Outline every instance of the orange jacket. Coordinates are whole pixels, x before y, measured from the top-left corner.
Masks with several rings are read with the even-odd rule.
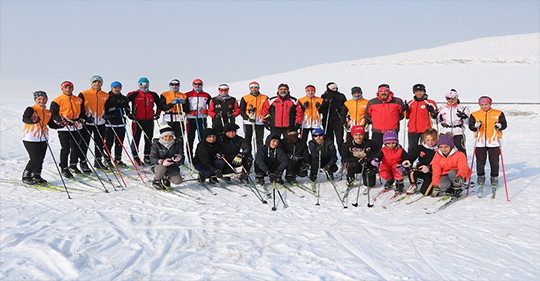
[[[310,97],[306,96],[298,99],[298,105],[300,105],[303,111],[303,115],[302,126],[304,128],[321,128],[322,124],[321,123],[321,118],[319,110],[321,105],[322,105],[324,100],[320,97]],[[319,108],[317,108],[317,103],[319,104]],[[303,106],[307,103],[307,107]]]
[[[78,121],[81,116],[86,116],[83,100],[77,96],[61,94],[61,95],[54,99],[51,103],[50,109],[53,115],[53,119],[59,122],[64,118],[75,121],[73,126],[68,126],[68,128],[64,128],[58,129],[62,131],[73,130],[78,130],[82,129],[82,123]]]
[[[448,174],[450,170],[458,170],[457,175],[461,175],[464,179],[468,179],[472,174],[472,170],[468,166],[467,159],[464,153],[453,148],[448,156],[445,156],[437,149],[434,157],[431,163],[433,172],[432,181],[432,186],[438,186],[441,176]]]
[[[32,119],[36,116],[40,119],[38,123],[24,123],[23,138],[24,141],[37,142],[48,141],[48,124],[52,117],[52,113],[47,109],[36,104],[26,109],[25,114],[32,112],[28,119]],[[23,120],[24,122],[26,116],[23,116]],[[26,120],[27,121],[31,120]]]
[[[469,120],[469,128],[475,132],[474,136],[475,138],[475,147],[501,147],[502,137],[503,133],[502,132],[507,126],[506,120],[503,112],[499,110],[490,109],[487,111],[480,110],[472,113]],[[478,120],[482,122],[481,126],[477,129],[474,125]],[[499,123],[502,125],[501,129],[495,129],[495,123]]]
[[[169,122],[173,121],[176,122],[180,122],[181,120],[178,115],[178,113],[182,114],[183,110],[182,109],[182,104],[178,104],[174,105],[171,103],[176,99],[183,99],[186,103],[187,99],[187,95],[179,91],[175,92],[171,90],[163,92],[160,97],[161,107],[164,111],[163,120]]]
[[[109,98],[109,94],[101,90],[97,92],[91,88],[90,89],[83,91],[79,94],[79,98],[83,99],[85,109],[87,116],[92,116],[94,119],[93,123],[88,122],[87,124],[91,125],[95,124],[96,125],[101,125],[105,124],[106,120],[104,119],[105,111],[105,104],[108,98]]]
[[[251,115],[255,114],[255,120],[257,125],[263,125],[263,117],[262,112],[264,103],[268,100],[268,96],[260,93],[256,96],[250,94],[243,96],[240,102],[240,114],[244,120],[244,124],[252,124],[248,120]],[[250,109],[254,109],[253,113],[250,114]]]
[[[348,115],[347,122],[347,127],[350,128],[357,125],[362,126],[366,125],[365,112],[367,106],[368,100],[363,98],[357,99],[359,100],[351,99],[344,103],[345,107],[343,109],[342,114],[346,116]]]

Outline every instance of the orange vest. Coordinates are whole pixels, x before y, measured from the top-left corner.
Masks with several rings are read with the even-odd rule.
[[[474,116],[475,121],[480,121],[483,123],[481,125],[474,134],[475,140],[475,147],[500,147],[502,139],[502,131],[496,130],[494,124],[499,122],[499,118],[502,112],[499,110],[491,109],[487,111],[480,110],[472,113],[471,115]]]
[[[163,118],[164,121],[170,122],[172,121],[177,122],[181,121],[178,115],[178,113],[182,114],[182,105],[180,104],[176,104],[178,105],[175,105],[164,113]],[[175,92],[171,90],[164,92],[160,95],[165,98],[166,102],[166,104],[169,104],[173,102],[175,98],[182,99],[187,102],[187,95],[179,91]]]
[[[76,96],[72,95],[68,96],[64,94],[63,93],[52,101],[59,106],[59,111],[58,113],[60,117],[72,120],[78,119],[81,113],[81,107],[83,103],[82,99]],[[68,126],[70,130],[78,130],[82,129],[82,122],[76,121],[73,126]],[[57,129],[63,131],[68,131],[68,128]]]
[[[350,120],[349,120],[347,125],[352,128],[354,126],[364,126],[366,123],[365,116],[365,112],[368,101],[367,99],[361,98],[357,100],[351,99],[345,102],[344,104],[348,111],[348,115],[350,116]]]
[[[33,117],[37,115],[40,119],[39,123],[32,124],[28,124],[24,123],[23,138],[24,141],[37,142],[48,141],[48,127],[47,125],[52,117],[52,113],[47,109],[36,104],[30,108],[34,109]]]
[[[94,120],[93,124],[98,125],[106,124],[105,123],[104,115],[105,111],[105,104],[108,98],[109,98],[109,94],[103,91],[97,92],[91,88],[80,93],[84,98],[84,103],[85,109],[87,116],[93,116]],[[87,123],[91,125],[93,123]]]
[[[262,112],[263,106],[266,100],[268,100],[268,96],[260,93],[256,97],[250,94],[246,95],[242,97],[243,99],[246,103],[246,112],[245,112],[248,116],[250,115],[249,110],[251,108],[255,108],[255,116],[256,124],[263,124],[263,119]],[[251,124],[249,121],[245,120],[244,123]]]
[[[302,123],[302,128],[321,128],[322,124],[319,109],[316,108],[316,103],[322,104],[324,100],[320,97],[315,97],[315,96],[311,98],[306,95],[298,100],[298,105],[302,106],[304,112]],[[307,101],[310,104],[306,107],[304,107],[304,103]]]

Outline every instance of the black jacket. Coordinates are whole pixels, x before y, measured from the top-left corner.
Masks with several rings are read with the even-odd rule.
[[[159,138],[154,138],[151,148],[150,159],[152,165],[157,165],[160,159],[172,158],[174,155],[179,154],[183,157],[182,158],[179,164],[172,164],[177,166],[184,163],[184,154],[183,143],[182,139],[174,139],[173,145],[168,149],[159,142]]]
[[[105,104],[105,118],[108,122],[105,124],[119,125],[123,125],[125,122],[125,115],[130,114],[130,111],[127,97],[122,94],[116,95],[109,91],[109,97]]]
[[[375,157],[374,153],[378,151],[377,145],[369,139],[364,138],[361,144],[358,144],[352,140],[347,142],[343,144],[341,156],[342,156],[342,161],[347,163],[358,162],[359,159],[363,159],[371,166],[370,162]],[[358,158],[354,156],[356,154],[365,154],[364,158]]]
[[[287,168],[288,164],[288,160],[287,156],[285,152],[281,146],[281,141],[277,148],[274,149],[270,148],[270,142],[273,137],[278,136],[272,134],[268,136],[264,145],[258,149],[255,161],[257,165],[263,172],[267,173],[271,170],[268,168],[277,165],[277,169],[274,171],[276,174],[280,174]]]
[[[220,136],[220,140],[218,146],[219,150],[229,162],[237,155],[241,152],[245,156],[251,155],[251,147],[250,143],[245,140],[244,138],[237,135],[233,138],[229,138],[224,134]]]
[[[201,163],[205,169],[206,169],[213,174],[218,170],[215,166],[216,155],[219,151],[219,147],[218,142],[219,142],[216,138],[216,142],[212,143],[208,143],[206,140],[206,136],[202,135],[202,141],[198,143],[193,160],[194,165]]]
[[[288,159],[291,161],[292,157],[297,156],[301,159],[297,162],[301,162],[310,163],[310,156],[307,145],[301,140],[299,138],[298,141],[293,144],[288,142],[286,138],[282,141],[284,142],[282,146],[286,154]]]
[[[311,155],[311,159],[312,163],[318,163],[319,159],[319,150],[321,153],[321,163],[326,163],[331,166],[337,163],[337,154],[336,149],[332,141],[324,139],[326,140],[321,146],[314,140],[309,141],[308,146],[309,144],[309,150]]]
[[[423,165],[425,165],[429,167],[431,172],[431,162],[436,153],[435,149],[436,147],[429,148],[431,147],[429,147],[423,143],[423,144],[419,145],[414,148],[408,153],[408,157],[407,159],[412,163],[418,158],[419,163],[418,161],[417,167],[419,167]]]
[[[325,93],[321,96],[324,100],[322,105],[320,111],[323,115],[323,124],[326,124],[327,120],[327,115],[330,122],[339,121],[345,124],[345,116],[343,116],[342,111],[344,104],[347,100],[346,96],[338,91],[335,92],[329,89],[328,90],[328,84]]]

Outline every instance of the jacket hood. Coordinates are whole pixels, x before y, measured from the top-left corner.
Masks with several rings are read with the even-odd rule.
[[[270,143],[272,139],[277,139],[279,140],[279,144],[278,147],[280,147],[282,143],[282,141],[279,135],[277,134],[271,134],[266,138],[265,145],[269,147],[270,147]]]

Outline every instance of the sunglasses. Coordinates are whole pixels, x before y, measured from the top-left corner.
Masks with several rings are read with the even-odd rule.
[[[143,82],[138,85],[143,86],[144,86],[148,87],[149,85],[149,83]]]
[[[178,86],[181,84],[177,83],[172,83],[169,85],[174,86]]]
[[[322,137],[325,135],[319,134],[314,134],[313,137]]]
[[[202,85],[202,83],[193,83],[193,85],[197,86]]]

